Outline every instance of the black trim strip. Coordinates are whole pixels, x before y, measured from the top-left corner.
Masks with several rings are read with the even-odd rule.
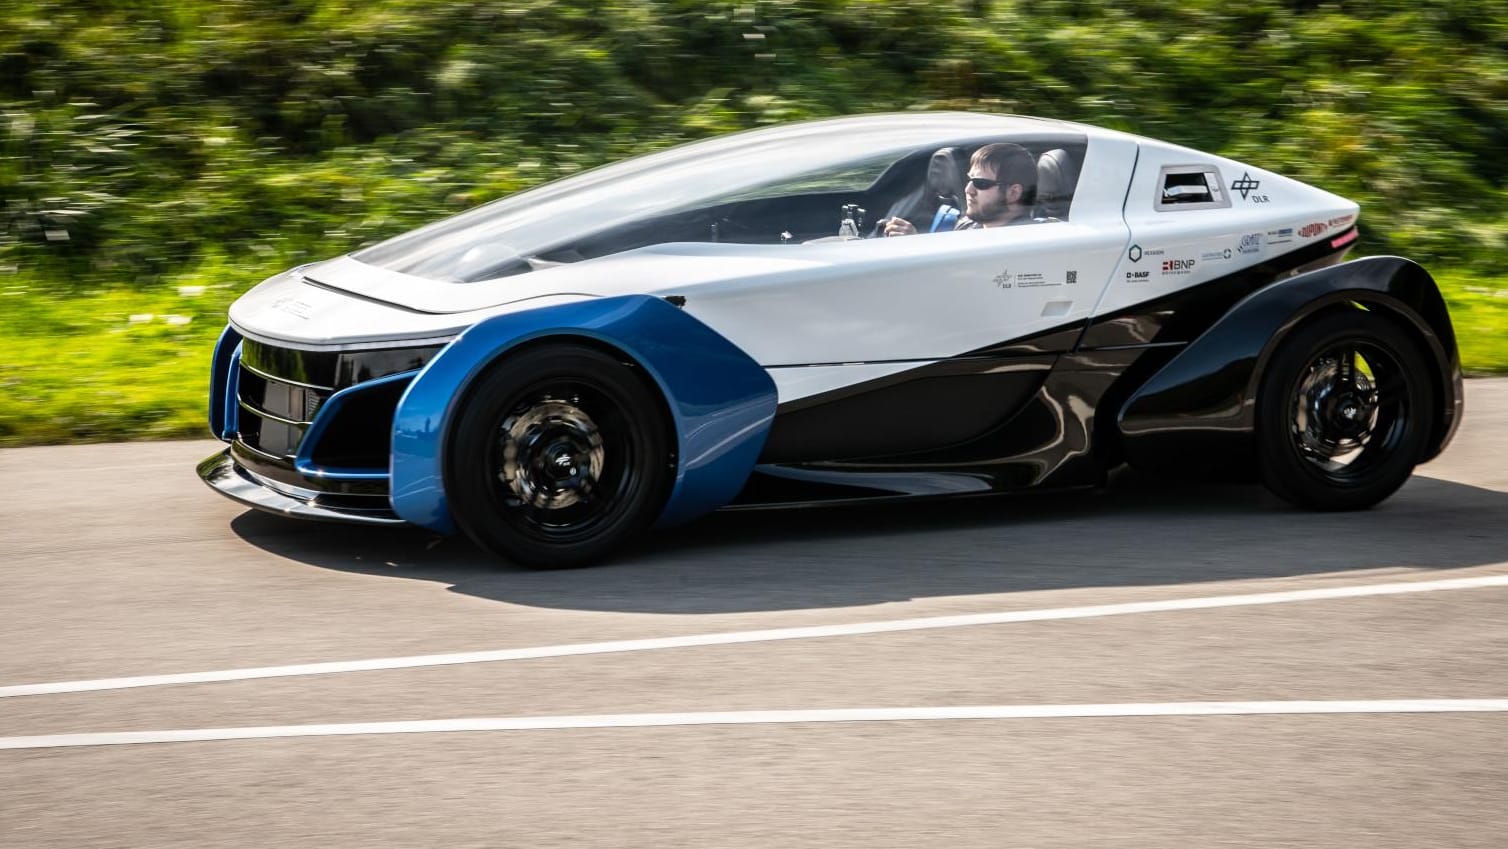
[[[431,316],[448,315],[454,313],[437,312],[422,310],[387,301],[334,286],[315,279],[304,274],[300,277],[304,284],[320,289],[358,300],[413,314]]]

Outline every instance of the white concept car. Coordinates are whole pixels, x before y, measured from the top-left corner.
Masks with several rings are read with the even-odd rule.
[[[1292,504],[1319,509],[1363,509],[1387,497],[1450,440],[1463,410],[1459,360],[1447,310],[1431,276],[1417,264],[1394,256],[1342,261],[1357,236],[1357,204],[1258,167],[1128,134],[1050,120],[954,113],[911,113],[816,121],[730,135],[629,160],[508,197],[353,253],[275,275],[236,301],[214,355],[210,425],[230,446],[198,467],[207,484],[240,503],[293,517],[413,525],[465,535],[506,558],[533,566],[570,566],[599,558],[630,535],[725,507],[795,505],[1101,485],[1116,465],[1259,480]],[[1006,175],[987,147],[1033,166]]]

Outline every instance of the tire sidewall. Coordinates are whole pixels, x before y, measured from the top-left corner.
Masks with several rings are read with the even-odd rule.
[[[573,343],[548,343],[504,354],[476,378],[459,405],[445,444],[444,481],[450,511],[461,530],[480,546],[517,563],[537,568],[563,568],[583,565],[600,558],[651,523],[663,505],[670,478],[670,440],[658,400],[640,371],[597,349]],[[502,515],[507,506],[488,459],[504,420],[520,402],[554,382],[586,382],[616,408],[612,426],[627,430],[614,436],[625,440],[630,450],[631,480],[588,535],[567,542],[525,532]],[[623,462],[622,457],[609,457],[607,462]]]
[[[1369,311],[1351,310],[1319,316],[1298,328],[1284,342],[1268,365],[1259,390],[1257,416],[1257,447],[1263,481],[1275,494],[1298,506],[1323,510],[1345,510],[1369,508],[1389,496],[1407,480],[1422,454],[1429,430],[1430,376],[1422,353],[1407,332],[1390,319]],[[1302,456],[1291,437],[1291,406],[1308,366],[1319,354],[1351,340],[1380,348],[1397,363],[1405,387],[1403,432],[1387,456],[1379,458],[1377,465],[1353,481],[1329,475]]]

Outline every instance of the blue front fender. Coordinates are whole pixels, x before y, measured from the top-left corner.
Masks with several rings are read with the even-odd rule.
[[[469,328],[429,362],[400,399],[394,421],[391,466],[391,504],[397,515],[409,522],[446,534],[456,531],[446,500],[443,471],[446,444],[467,388],[475,378],[518,345],[548,338],[590,340],[614,349],[641,365],[657,384],[672,416],[677,440],[676,480],[656,524],[662,527],[683,522],[724,505],[742,489],[761,450],[776,410],[776,390],[770,376],[748,355],[701,322],[660,298],[637,295],[596,299],[495,316]]]

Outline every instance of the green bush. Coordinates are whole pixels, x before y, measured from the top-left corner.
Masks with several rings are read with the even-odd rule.
[[[1504,2],[1368,3],[1041,0],[1030,4],[983,0],[577,0],[12,0],[0,10],[0,308],[7,333],[0,356],[0,444],[190,431],[203,376],[158,375],[193,382],[178,401],[140,403],[113,390],[77,391],[40,340],[61,336],[98,369],[112,368],[114,345],[174,347],[201,359],[228,298],[281,267],[345,252],[476,203],[614,159],[684,141],[782,121],[860,112],[952,108],[1037,114],[1110,126],[1211,150],[1314,183],[1363,204],[1363,253],[1401,253],[1450,272],[1452,305],[1475,331],[1461,334],[1469,365],[1481,370],[1508,370],[1508,354],[1495,339],[1508,320],[1498,260],[1508,236],[1504,185],[1508,170],[1508,6]],[[109,307],[124,315],[161,313],[185,285],[217,294],[193,300],[193,322],[159,328],[97,318],[90,312]]]

